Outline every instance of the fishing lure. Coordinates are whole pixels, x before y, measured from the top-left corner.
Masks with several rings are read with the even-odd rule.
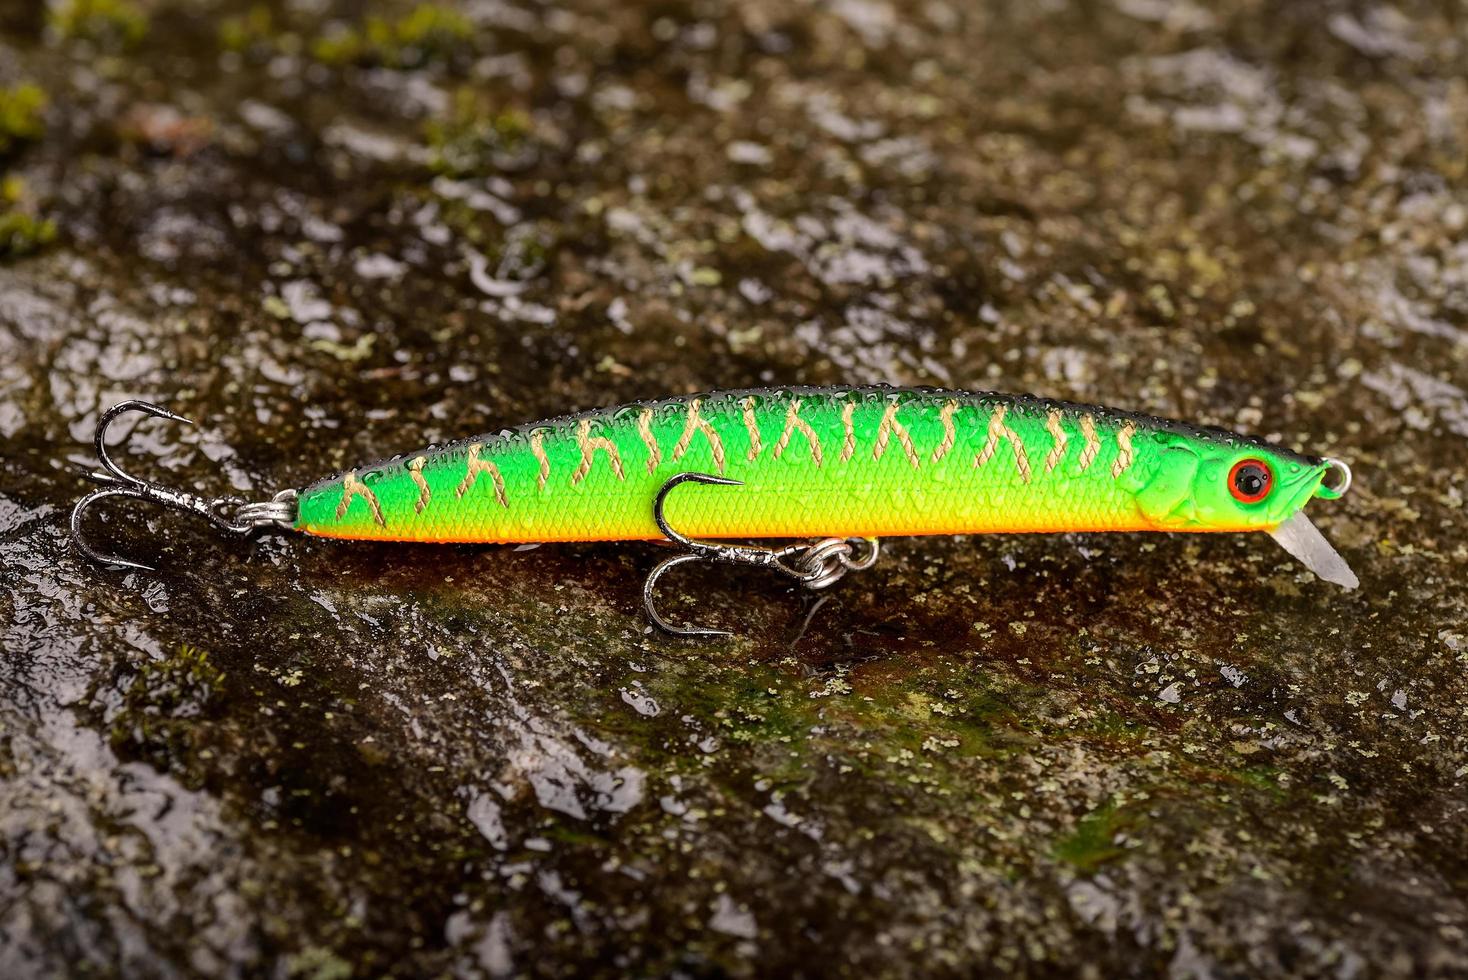
[[[149,402],[123,401],[100,416],[95,438],[102,487],[77,501],[70,525],[78,550],[99,563],[132,569],[147,566],[95,551],[82,536],[82,520],[89,506],[110,496],[148,500],[198,514],[230,533],[277,528],[334,538],[388,541],[512,543],[665,539],[683,550],[657,564],[643,584],[644,609],[652,623],[675,636],[722,636],[727,631],[669,624],[656,610],[653,587],[667,570],[692,561],[766,566],[816,590],[876,561],[880,536],[972,533],[1147,531],[1214,532],[1266,531],[1318,576],[1351,589],[1359,580],[1301,510],[1312,498],[1337,499],[1349,489],[1352,471],[1338,459],[1299,454],[1254,438],[1116,410],[1020,396],[938,389],[871,386],[774,388],[711,392],[570,415],[392,457],[253,504],[230,496],[210,499],[132,477],[113,461],[105,444],[108,425],[128,411],[184,422],[190,421]],[[747,538],[798,539],[778,547],[736,542]]]

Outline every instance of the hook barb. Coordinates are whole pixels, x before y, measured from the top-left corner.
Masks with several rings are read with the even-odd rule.
[[[129,484],[142,483],[123,471],[112,459],[106,447],[106,435],[112,423],[122,415],[132,412],[193,425],[192,420],[153,403],[136,399],[130,399],[115,404],[100,416],[94,436],[94,446],[99,462],[111,477],[101,473],[93,473],[88,476],[98,482],[121,482]]]
[[[74,545],[80,554],[97,564],[115,568],[151,571],[151,566],[99,551],[87,542],[83,530],[83,520],[89,508],[105,499],[116,497],[148,501],[201,516],[220,529],[242,534],[261,527],[276,526],[289,528],[295,519],[297,491],[283,490],[267,503],[251,504],[241,498],[231,497],[206,498],[190,492],[171,488],[132,475],[113,459],[106,444],[108,430],[119,417],[130,412],[189,424],[193,421],[148,401],[126,400],[111,407],[99,417],[93,443],[102,470],[85,472],[84,477],[102,485],[78,500],[70,515],[70,529]],[[122,443],[132,436],[130,431]]]
[[[684,472],[671,477],[660,488],[653,501],[653,516],[658,527],[668,539],[687,550],[660,562],[644,580],[643,601],[646,614],[653,625],[669,635],[688,638],[720,638],[732,636],[730,631],[692,625],[674,626],[657,612],[654,596],[656,585],[664,573],[677,566],[700,561],[770,568],[796,580],[808,589],[824,589],[838,580],[848,571],[866,569],[874,564],[880,552],[876,539],[834,537],[776,547],[692,539],[672,526],[665,515],[665,500],[672,490],[685,483],[735,487],[744,486],[741,481],[702,472]]]

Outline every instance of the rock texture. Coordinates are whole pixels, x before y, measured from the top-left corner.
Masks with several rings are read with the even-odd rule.
[[[0,974],[363,976],[545,974],[1461,975],[1468,967],[1468,598],[1468,272],[1468,39],[1452,5],[1288,2],[957,3],[488,0],[460,6],[194,0],[1,3],[0,143],[0,439]],[[690,647],[647,633],[638,601],[651,547],[427,548],[222,536],[186,516],[119,504],[90,525],[98,540],[160,571],[112,574],[77,560],[65,531],[97,413],[124,396],[156,399],[199,424],[139,424],[125,464],[177,485],[254,497],[411,446],[578,408],[706,388],[800,381],[933,383],[1034,392],[1225,425],[1352,461],[1358,482],[1346,500],[1312,509],[1364,582],[1354,594],[1315,581],[1265,538],[1095,537],[893,541],[881,565],[816,601],[756,575],[679,572],[669,610],[741,626],[736,642]]]

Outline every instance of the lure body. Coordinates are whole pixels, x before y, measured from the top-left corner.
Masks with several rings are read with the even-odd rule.
[[[725,391],[628,405],[544,421],[384,460],[314,484],[300,492],[295,528],[316,535],[341,538],[436,542],[531,542],[662,539],[650,502],[679,473],[716,474],[743,486],[687,485],[666,501],[667,520],[691,537],[719,539],[841,537],[1007,532],[1275,530],[1313,497],[1335,498],[1340,490],[1322,485],[1331,462],[1230,433],[1097,407],[990,393],[877,386],[853,388],[803,387]],[[1266,470],[1266,492],[1258,501],[1240,497],[1238,468],[1256,463]]]

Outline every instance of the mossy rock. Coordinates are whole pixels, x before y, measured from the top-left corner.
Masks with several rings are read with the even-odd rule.
[[[23,83],[0,90],[0,157],[24,143],[40,139],[45,132],[44,113],[48,100],[43,90],[33,83]]]
[[[446,4],[419,4],[403,17],[395,19],[372,16],[360,25],[339,28],[322,35],[312,46],[312,53],[317,60],[329,65],[380,65],[393,68],[408,69],[451,62],[471,49],[475,26],[464,14]]]
[[[53,31],[63,40],[85,39],[108,49],[121,50],[136,46],[148,35],[149,17],[138,5],[128,0],[64,0],[51,9],[50,20]]]
[[[24,183],[18,177],[7,177],[0,181],[0,260],[32,254],[55,239],[57,231],[54,221],[40,217],[26,206],[26,191]]]

